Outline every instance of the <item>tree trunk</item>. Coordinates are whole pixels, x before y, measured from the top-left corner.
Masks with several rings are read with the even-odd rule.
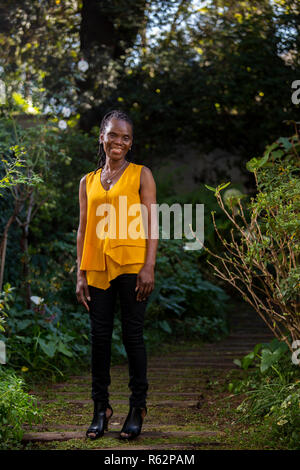
[[[16,219],[22,209],[23,205],[18,201],[16,201],[15,205],[14,212],[8,220],[5,226],[2,238],[0,245],[0,257],[1,261],[0,270],[0,291],[2,290],[4,277],[4,272],[6,255],[7,243],[8,233],[9,229],[12,224]]]
[[[27,309],[31,308],[31,298],[30,300],[31,295],[30,274],[30,262],[28,250],[28,243],[29,227],[32,217],[33,208],[34,204],[34,191],[31,191],[29,198],[28,208],[25,221],[23,222],[17,217],[16,219],[18,223],[22,230],[22,237],[20,242],[21,246],[22,254],[23,252],[22,258],[23,270],[22,268],[23,275],[24,297]]]
[[[79,96],[81,104],[80,109],[81,118],[80,123],[81,129],[88,131],[95,125],[99,126],[99,107],[106,100],[105,92],[107,87],[106,83],[106,79],[112,80],[111,73],[105,69],[111,60],[117,61],[123,63],[126,56],[126,50],[134,45],[138,32],[145,27],[145,9],[147,5],[147,0],[136,0],[132,3],[127,0],[118,0],[118,2],[108,2],[105,0],[83,0],[81,12],[80,40],[81,57],[89,64],[89,68],[85,73],[85,80],[77,80],[77,85],[80,90]],[[93,97],[93,101],[91,105],[88,96],[90,91]],[[116,76],[115,81],[120,80],[120,76]]]

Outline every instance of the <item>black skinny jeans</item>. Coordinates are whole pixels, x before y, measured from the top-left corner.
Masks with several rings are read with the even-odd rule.
[[[111,356],[111,343],[114,319],[115,304],[119,293],[121,312],[122,338],[125,349],[127,353],[129,370],[129,387],[132,393],[129,399],[130,406],[145,407],[148,387],[147,374],[147,358],[143,335],[144,317],[148,299],[141,301],[136,300],[137,293],[136,286],[137,274],[122,274],[110,282],[111,286],[105,290],[88,285],[91,299],[88,303],[90,311],[91,338],[92,354],[91,360],[92,372],[92,399],[107,407],[109,400],[108,386],[111,382],[110,370]]]

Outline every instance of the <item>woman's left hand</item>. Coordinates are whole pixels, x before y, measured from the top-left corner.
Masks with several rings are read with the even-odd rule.
[[[141,301],[146,300],[153,290],[154,288],[154,268],[146,265],[144,265],[142,269],[139,272],[137,276],[137,283],[135,291],[138,291],[137,296],[137,301]]]

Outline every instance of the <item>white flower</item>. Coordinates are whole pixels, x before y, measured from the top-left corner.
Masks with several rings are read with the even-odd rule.
[[[0,66],[0,73],[3,73],[4,71],[4,67],[2,66]]]
[[[63,116],[65,117],[69,117],[71,113],[71,110],[69,108],[65,107],[63,107],[61,113],[62,111]]]
[[[50,100],[50,104],[53,106],[54,104],[55,106],[56,100],[53,96]]]
[[[52,110],[50,106],[48,105],[47,105],[44,110],[44,113],[47,114],[51,113]]]
[[[37,108],[36,110],[32,105],[29,105],[26,111],[31,114],[37,114],[38,112]]]
[[[37,296],[31,296],[30,298],[33,303],[37,305],[40,305],[44,300],[45,299]]]
[[[60,120],[58,124],[58,127],[62,130],[66,129],[67,128],[67,124],[66,121],[62,120]]]
[[[81,59],[78,64],[78,67],[80,71],[85,72],[89,67],[89,65],[85,60]]]
[[[6,91],[5,84],[1,79],[0,82],[0,104],[4,104],[6,100]]]

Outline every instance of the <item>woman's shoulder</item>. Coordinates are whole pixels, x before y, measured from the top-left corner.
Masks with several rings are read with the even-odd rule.
[[[82,177],[82,181],[83,179],[87,180],[95,175],[99,175],[98,174],[100,171],[100,169],[96,169],[98,170],[93,170],[90,172],[86,174]]]
[[[99,169],[96,171],[94,170],[84,175],[80,180],[80,188],[81,186],[84,188],[88,188],[88,187],[93,180],[94,175],[97,176],[100,170]]]
[[[151,171],[146,165],[142,164],[136,164],[132,162],[131,163],[135,168],[140,170],[144,172],[151,172]]]
[[[136,164],[132,163],[132,175],[134,175],[136,177],[140,178],[140,181],[146,180],[153,179],[152,171],[146,166],[142,164]]]

